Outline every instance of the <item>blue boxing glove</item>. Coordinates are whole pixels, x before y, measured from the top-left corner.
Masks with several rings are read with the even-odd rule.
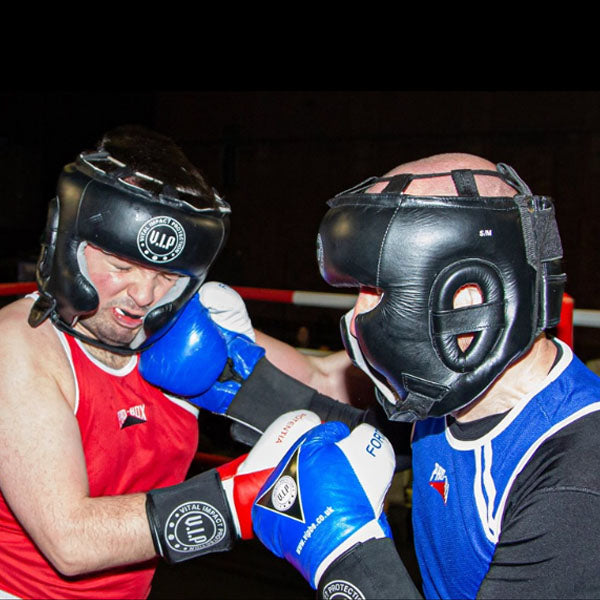
[[[254,331],[243,300],[236,291],[222,283],[208,282],[201,287],[199,293],[188,302],[172,327],[140,356],[140,372],[147,381],[200,407],[233,420],[231,435],[242,444],[253,445],[261,434],[282,413],[294,410],[311,410],[324,420],[338,420],[354,426],[363,420],[363,411],[321,395],[316,391],[282,372],[269,362],[265,356],[265,350],[254,342]]]
[[[212,320],[217,326],[227,345],[228,361],[222,374],[210,389],[202,394],[190,399],[195,404],[218,414],[226,414],[229,407],[243,384],[251,374],[259,360],[265,356],[265,349],[255,344],[255,334],[244,301],[237,292],[230,287],[220,282],[207,282],[200,288],[199,297],[202,305],[206,307]]]
[[[253,343],[254,334],[243,301],[236,292],[223,284],[211,282],[204,285],[182,310],[173,326],[140,356],[140,372],[148,382],[170,393],[183,397],[192,404],[218,414],[226,414],[233,399],[258,362],[265,355],[265,349]],[[224,324],[237,330],[226,329],[220,325]]]
[[[347,426],[338,422],[329,422],[315,428],[306,434],[291,448],[263,486],[252,509],[252,520],[256,536],[277,556],[286,558],[316,590],[323,574],[334,562],[357,544],[392,537],[383,509],[383,502],[393,476],[395,465],[394,452],[390,443],[379,431],[367,424],[360,425],[350,433]]]
[[[210,388],[223,372],[228,361],[227,344],[219,328],[210,317],[208,311],[201,303],[198,295],[194,295],[180,312],[175,322],[166,333],[157,339],[148,349],[141,353],[139,364],[140,373],[146,381],[170,393],[184,397],[197,396]]]

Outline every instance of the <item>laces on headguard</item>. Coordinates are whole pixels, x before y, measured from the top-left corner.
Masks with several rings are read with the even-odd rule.
[[[232,212],[229,204],[222,199],[213,188],[213,198],[208,198],[200,195],[196,192],[179,187],[174,187],[153,176],[136,170],[113,157],[106,150],[96,152],[83,152],[77,158],[77,167],[91,177],[131,192],[141,193],[150,197],[158,197],[167,204],[180,208],[183,204],[189,210],[198,212],[215,211],[226,214]],[[199,199],[205,200],[206,206],[202,207],[195,206],[188,200],[193,200],[197,206]]]

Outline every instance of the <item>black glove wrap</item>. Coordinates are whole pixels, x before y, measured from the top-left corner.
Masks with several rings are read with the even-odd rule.
[[[226,497],[217,471],[213,469],[177,485],[150,491],[147,495],[146,510],[156,552],[171,564],[176,563],[210,553],[225,551],[231,549],[237,537]]]

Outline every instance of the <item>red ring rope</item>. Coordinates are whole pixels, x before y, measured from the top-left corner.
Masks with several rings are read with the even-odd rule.
[[[231,286],[246,300],[252,300],[310,306],[317,306],[344,309],[348,310],[352,307],[357,295],[348,294],[326,293],[238,286]],[[564,294],[560,322],[557,327],[557,336],[571,347],[573,347],[573,330],[575,318],[574,300],[569,294]],[[15,283],[0,283],[0,296],[18,296],[27,294],[37,290],[36,282],[17,282]],[[597,313],[598,311],[580,311],[582,313]],[[585,322],[584,325],[599,326]]]

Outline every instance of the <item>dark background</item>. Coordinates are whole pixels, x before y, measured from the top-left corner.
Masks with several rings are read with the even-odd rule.
[[[475,153],[513,166],[536,193],[555,197],[568,277],[567,289],[580,308],[600,309],[598,239],[600,235],[600,91],[210,91],[32,91],[0,92],[0,282],[32,277],[18,267],[35,262],[46,211],[60,168],[82,150],[92,146],[105,130],[126,123],[141,123],[173,137],[207,178],[233,206],[232,230],[229,241],[210,276],[234,285],[335,292],[321,280],[315,260],[315,235],[328,198],[371,175],[380,175],[398,164],[440,152],[459,151]],[[227,554],[212,555],[173,567],[160,563],[151,598],[310,598],[314,596],[298,573],[283,561],[275,559],[257,542],[246,542]],[[311,347],[341,348],[337,324],[342,311],[252,302],[247,303],[255,325],[293,344],[299,325],[309,326]],[[419,580],[410,535],[410,508],[400,502],[391,504],[388,513],[399,550],[415,580]],[[600,336],[597,329],[577,328],[574,348],[584,360],[600,357]],[[224,423],[206,418],[202,425],[204,449],[227,436]]]
[[[105,130],[124,123],[141,123],[175,138],[198,167],[233,207],[232,232],[227,246],[210,275],[233,285],[332,291],[321,279],[315,262],[315,235],[328,198],[371,175],[378,175],[403,162],[440,152],[465,151],[513,165],[536,193],[554,196],[563,241],[569,293],[575,297],[576,307],[600,309],[597,241],[600,236],[600,205],[597,199],[600,181],[600,91],[292,91],[84,91],[29,91],[0,93],[0,281],[16,281],[19,261],[34,261],[48,201],[53,193],[58,170],[81,150],[92,146]],[[341,312],[252,302],[248,305],[256,325],[290,342],[301,324],[309,326],[311,346],[339,347],[337,322]],[[600,355],[598,330],[581,328],[576,331],[576,350],[586,360]]]

